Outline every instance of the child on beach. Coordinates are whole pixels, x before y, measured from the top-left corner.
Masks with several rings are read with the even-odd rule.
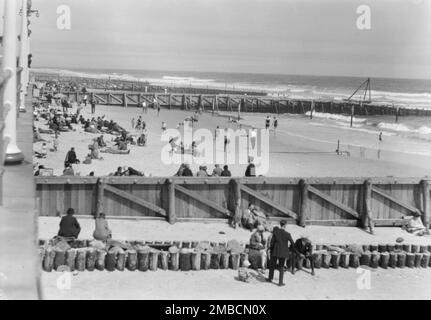
[[[166,123],[164,122],[162,122],[162,130],[163,132],[166,131],[167,127]]]

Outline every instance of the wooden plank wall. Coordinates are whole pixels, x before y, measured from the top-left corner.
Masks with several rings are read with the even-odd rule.
[[[207,203],[233,211],[234,203],[234,192],[230,178],[165,178],[105,177],[103,182],[153,204],[169,212],[169,205],[167,179],[171,179],[174,184],[193,192],[194,197],[184,194],[179,190],[175,190],[175,218],[197,219],[226,218],[224,214]],[[367,178],[325,178],[323,179],[306,179],[305,182],[330,198],[332,203],[313,193],[308,191],[306,212],[304,212],[305,222],[311,224],[360,225],[360,220],[336,205],[339,203],[355,211],[360,217],[365,214],[364,197],[364,182]],[[66,211],[68,207],[73,207],[78,215],[87,215],[96,213],[98,177],[36,177],[36,195],[38,199],[40,215],[53,216]],[[258,192],[263,198],[259,199],[243,190],[241,198],[242,210],[253,203],[271,217],[291,219],[270,202],[299,214],[301,206],[301,197],[300,178],[259,178],[234,178],[236,182]],[[424,211],[423,189],[419,178],[373,178],[373,185],[403,204]],[[109,191],[105,189],[102,207],[107,216],[128,217],[157,217],[155,212]],[[402,206],[374,192],[371,199],[371,205],[373,216],[378,225],[394,225],[404,216],[413,213]]]

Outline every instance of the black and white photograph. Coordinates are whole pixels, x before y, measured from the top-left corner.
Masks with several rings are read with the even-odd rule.
[[[429,229],[431,212],[431,0],[28,0],[0,0],[1,69],[0,79],[0,299],[57,300],[259,300],[427,300],[431,298],[431,237]],[[184,309],[170,305],[163,315],[241,314],[253,314],[258,305],[232,310],[216,306],[214,310]]]

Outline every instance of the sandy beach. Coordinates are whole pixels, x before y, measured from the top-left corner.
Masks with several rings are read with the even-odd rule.
[[[429,299],[431,295],[431,287],[425,284],[431,283],[431,273],[426,269],[378,269],[362,268],[370,272],[370,288],[358,287],[357,283],[361,273],[354,269],[316,269],[316,276],[311,276],[307,271],[302,271],[292,274],[286,272],[284,277],[286,286],[281,288],[275,285],[279,277],[276,271],[273,285],[263,281],[265,275],[252,271],[254,277],[250,283],[241,282],[236,279],[238,271],[232,270],[218,270],[179,272],[172,271],[140,272],[120,271],[108,272],[104,271],[84,272],[71,276],[70,288],[57,287],[57,280],[63,274],[59,272],[44,272],[42,276],[43,298],[56,300],[71,299],[107,299],[134,300],[138,299],[159,300],[169,299],[178,300],[220,299],[245,300],[254,299],[258,300],[321,299],[325,300],[340,299],[381,299],[385,300],[392,299]]]
[[[312,120],[305,116],[284,114],[278,117],[279,126],[276,133],[271,128],[269,143],[269,170],[263,175],[270,176],[294,176],[309,177],[342,176],[346,177],[373,176],[407,176],[422,177],[431,175],[431,145],[429,141],[422,141],[384,133],[382,143],[378,141],[378,131],[367,130],[340,126],[330,120],[316,118]],[[164,120],[169,128],[176,128],[177,124],[194,113],[190,111],[172,110],[162,109],[158,117],[155,110],[149,109],[147,114],[143,114],[141,109],[134,107],[127,108],[97,105],[95,115],[90,114],[90,105],[82,110],[84,117],[101,116],[105,115],[108,120],[113,119],[126,129],[134,133],[131,127],[131,119],[141,115],[147,124],[148,140],[146,147],[130,146],[130,155],[102,154],[104,160],[94,160],[90,165],[80,164],[74,166],[75,171],[87,176],[93,170],[97,176],[106,175],[115,171],[118,166],[129,166],[153,176],[169,176],[174,174],[178,168],[178,164],[164,164],[161,160],[161,149],[168,144],[161,140],[161,124]],[[48,152],[47,158],[43,159],[34,158],[34,163],[42,164],[47,168],[54,168],[54,175],[61,175],[66,152],[74,146],[78,157],[82,162],[88,152],[88,146],[97,135],[85,132],[80,125],[73,125],[76,132],[62,132],[59,139],[59,148],[57,152]],[[200,116],[194,129],[207,128],[212,133],[216,127],[237,129],[239,125],[228,121],[228,114],[216,115],[206,112]],[[263,128],[266,114],[248,114],[242,113],[240,122],[243,129],[254,126],[258,129]],[[244,176],[246,164],[234,164],[229,166],[233,176]],[[42,134],[43,138],[48,141],[47,146],[52,147],[52,135]],[[35,121],[35,126],[46,129],[46,120]],[[336,155],[337,141],[340,140],[340,150],[345,151],[343,156]],[[42,142],[34,143],[34,151],[40,151]],[[105,140],[109,142],[113,139],[114,135],[104,134]],[[191,169],[196,173],[199,165],[193,162]],[[208,162],[208,171],[212,172],[213,164]]]

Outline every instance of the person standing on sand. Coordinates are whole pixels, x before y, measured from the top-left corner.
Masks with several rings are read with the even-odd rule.
[[[132,129],[136,128],[135,127],[135,120],[133,117],[131,121]]]
[[[278,119],[274,116],[273,124],[274,128],[274,137],[276,134],[276,130],[278,126]]]
[[[289,257],[290,252],[289,248],[289,244],[291,244],[291,248],[295,251],[297,251],[294,245],[293,239],[289,232],[286,231],[287,221],[282,219],[280,222],[280,227],[274,228],[269,248],[270,248],[270,255],[269,276],[266,281],[268,282],[272,282],[274,275],[274,271],[277,266],[278,261],[279,277],[279,286],[283,286],[285,285],[283,281],[284,273],[284,267],[286,259]],[[302,254],[296,252],[300,255]]]
[[[146,101],[143,101],[142,104],[142,109],[143,113],[147,113],[147,105]]]
[[[269,130],[270,126],[270,119],[269,115],[268,115],[265,121],[265,126],[266,130]]]
[[[83,98],[84,106],[86,106],[87,105],[88,97],[86,93]]]
[[[382,142],[382,132],[380,132],[379,135],[379,142]]]
[[[157,103],[157,116],[159,116],[160,110],[160,105],[161,104]]]
[[[95,100],[92,100],[91,103],[91,113],[94,114],[95,112],[96,107],[96,103]]]

